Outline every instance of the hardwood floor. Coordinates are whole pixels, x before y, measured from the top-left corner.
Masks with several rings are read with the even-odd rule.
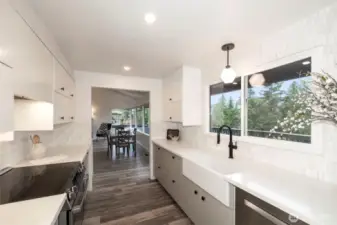
[[[158,182],[149,180],[149,158],[141,148],[137,145],[137,157],[131,157],[121,156],[118,158],[108,159],[105,152],[98,149],[100,146],[96,142],[94,154],[94,177],[93,184],[94,190],[88,194],[85,211],[85,219],[83,225],[130,225],[134,224],[141,225],[190,225],[192,223],[160,185]]]

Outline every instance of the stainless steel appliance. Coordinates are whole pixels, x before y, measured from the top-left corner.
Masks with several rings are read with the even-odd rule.
[[[52,164],[15,168],[7,168],[1,171],[0,172],[0,204],[4,204],[54,195],[65,193],[67,197],[67,199],[58,220],[58,225],[78,225],[82,224],[84,206],[88,183],[88,177],[85,166],[79,162],[71,162],[67,163]]]
[[[236,187],[236,197],[235,224],[238,225],[309,225],[302,221],[294,215],[291,215],[273,206],[250,194]]]

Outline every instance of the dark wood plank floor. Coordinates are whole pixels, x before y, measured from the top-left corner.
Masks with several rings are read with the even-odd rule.
[[[193,224],[165,191],[157,182],[149,180],[149,158],[141,148],[137,146],[138,153],[137,157],[131,157],[121,156],[118,158],[108,159],[105,151],[100,151],[104,144],[95,143],[94,156],[94,175],[93,186],[94,190],[88,194],[86,205],[84,225],[130,225],[134,224],[145,225],[188,225]]]

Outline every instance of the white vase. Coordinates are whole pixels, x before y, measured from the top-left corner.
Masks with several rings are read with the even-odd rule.
[[[45,157],[46,153],[46,147],[41,143],[36,143],[38,144],[33,144],[30,154],[30,158],[33,159],[39,159]]]

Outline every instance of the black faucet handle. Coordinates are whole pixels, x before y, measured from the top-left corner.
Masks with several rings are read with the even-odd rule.
[[[233,147],[233,149],[238,149],[237,142],[238,141],[235,141]]]

